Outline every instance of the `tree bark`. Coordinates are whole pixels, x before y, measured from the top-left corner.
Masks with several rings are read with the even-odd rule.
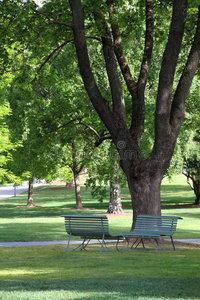
[[[33,178],[29,179],[29,182],[28,195],[27,207],[32,207],[33,205]]]
[[[195,204],[198,204],[199,206],[200,202],[200,180],[195,179],[195,176],[190,174],[188,174],[187,177],[187,182],[190,186],[192,190],[193,190],[196,197],[195,202]],[[189,180],[191,179],[192,181],[192,185]]]
[[[84,166],[82,164],[79,168],[77,162],[77,157],[76,152],[77,150],[73,142],[72,145],[72,156],[73,160],[72,165],[71,167],[73,172],[74,178],[75,189],[76,205],[76,209],[83,209],[83,207],[81,199],[81,193],[80,184],[79,175],[82,170]]]
[[[111,141],[110,148],[110,198],[109,205],[107,213],[121,213],[123,212],[121,200],[120,180],[120,175],[119,177],[120,172],[119,159],[119,155],[115,147]]]
[[[73,187],[73,180],[70,182],[66,182],[66,187],[69,188]]]
[[[199,206],[200,202],[200,180],[195,180],[193,183],[194,188],[194,192],[196,196],[195,203],[196,204],[198,204]]]
[[[107,212],[107,213],[111,213],[115,214],[118,213],[122,213],[123,211],[121,201],[121,197],[120,184],[118,183],[113,183],[111,180],[110,185],[110,197],[109,206]]]
[[[81,199],[81,192],[80,185],[79,176],[75,171],[74,176],[75,189],[76,201],[76,209],[83,209],[83,207]]]
[[[161,215],[161,210],[160,191],[160,187],[162,179],[162,175],[150,175],[146,169],[146,172],[137,180],[136,178],[130,177],[129,176],[128,183],[130,192],[132,200],[133,216],[132,230],[134,227],[137,215],[143,214],[144,215],[148,214],[149,215]]]

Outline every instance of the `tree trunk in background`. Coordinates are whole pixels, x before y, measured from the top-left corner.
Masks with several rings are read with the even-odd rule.
[[[79,179],[79,175],[75,173],[74,174],[75,189],[76,201],[76,209],[83,209],[83,207],[81,199],[80,183]]]
[[[120,182],[120,175],[119,177],[120,172],[119,159],[119,155],[113,143],[111,141],[110,148],[110,198],[109,205],[107,213],[122,213],[123,211],[121,201],[121,194],[120,185],[119,180]]]
[[[121,184],[117,183],[110,182],[110,200],[108,209],[107,213],[122,213],[123,211],[121,201],[120,185]]]
[[[74,178],[75,189],[76,205],[76,209],[83,209],[83,207],[81,199],[81,193],[80,184],[79,175],[83,168],[83,165],[80,165],[79,167],[77,160],[77,150],[74,143],[72,143],[72,155],[73,161],[72,166],[71,166]]]
[[[73,178],[71,182],[66,182],[66,187],[69,188],[73,187]]]
[[[33,205],[33,179],[30,179],[29,181],[28,196],[27,206],[30,207],[34,206]]]
[[[195,196],[196,194],[195,204],[200,204],[200,180],[195,180],[193,182],[194,190]]]

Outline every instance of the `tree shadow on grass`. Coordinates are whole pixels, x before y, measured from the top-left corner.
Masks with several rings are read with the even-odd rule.
[[[18,280],[10,281],[0,281],[0,298],[3,291],[4,295],[11,293],[14,297],[15,293],[26,293],[26,298],[31,292],[32,298],[34,295],[34,299],[39,299],[41,296],[41,292],[45,293],[51,291],[56,298],[57,299],[63,299],[63,293],[66,297],[65,299],[68,299],[67,294],[72,292],[73,297],[69,299],[95,299],[120,299],[199,299],[200,292],[199,279],[177,278],[157,278],[135,277],[137,278],[129,277],[120,277],[116,278],[107,278],[87,279],[83,278],[64,280],[44,280],[16,281]],[[62,291],[62,298],[59,298],[59,292]],[[38,298],[36,297],[38,292]],[[31,299],[30,297],[25,299]]]

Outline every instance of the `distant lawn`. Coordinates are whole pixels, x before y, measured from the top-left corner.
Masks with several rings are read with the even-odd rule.
[[[170,181],[166,178],[163,180],[161,188],[161,204],[165,205],[182,204],[193,204],[195,201],[195,194],[187,183],[186,176],[182,175],[177,175],[179,176],[176,176]]]

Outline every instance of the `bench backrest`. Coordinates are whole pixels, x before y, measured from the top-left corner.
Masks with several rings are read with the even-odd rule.
[[[101,236],[108,234],[109,236],[109,226],[107,216],[103,215],[97,215],[99,216],[91,215],[62,215],[62,217],[65,217],[65,228],[68,234],[72,234],[73,235],[78,236],[103,237]]]
[[[152,231],[159,232],[160,235],[168,235],[170,236],[174,234],[175,233],[178,219],[183,219],[179,217],[170,216],[166,216],[142,215],[138,215],[136,220],[135,229]]]

